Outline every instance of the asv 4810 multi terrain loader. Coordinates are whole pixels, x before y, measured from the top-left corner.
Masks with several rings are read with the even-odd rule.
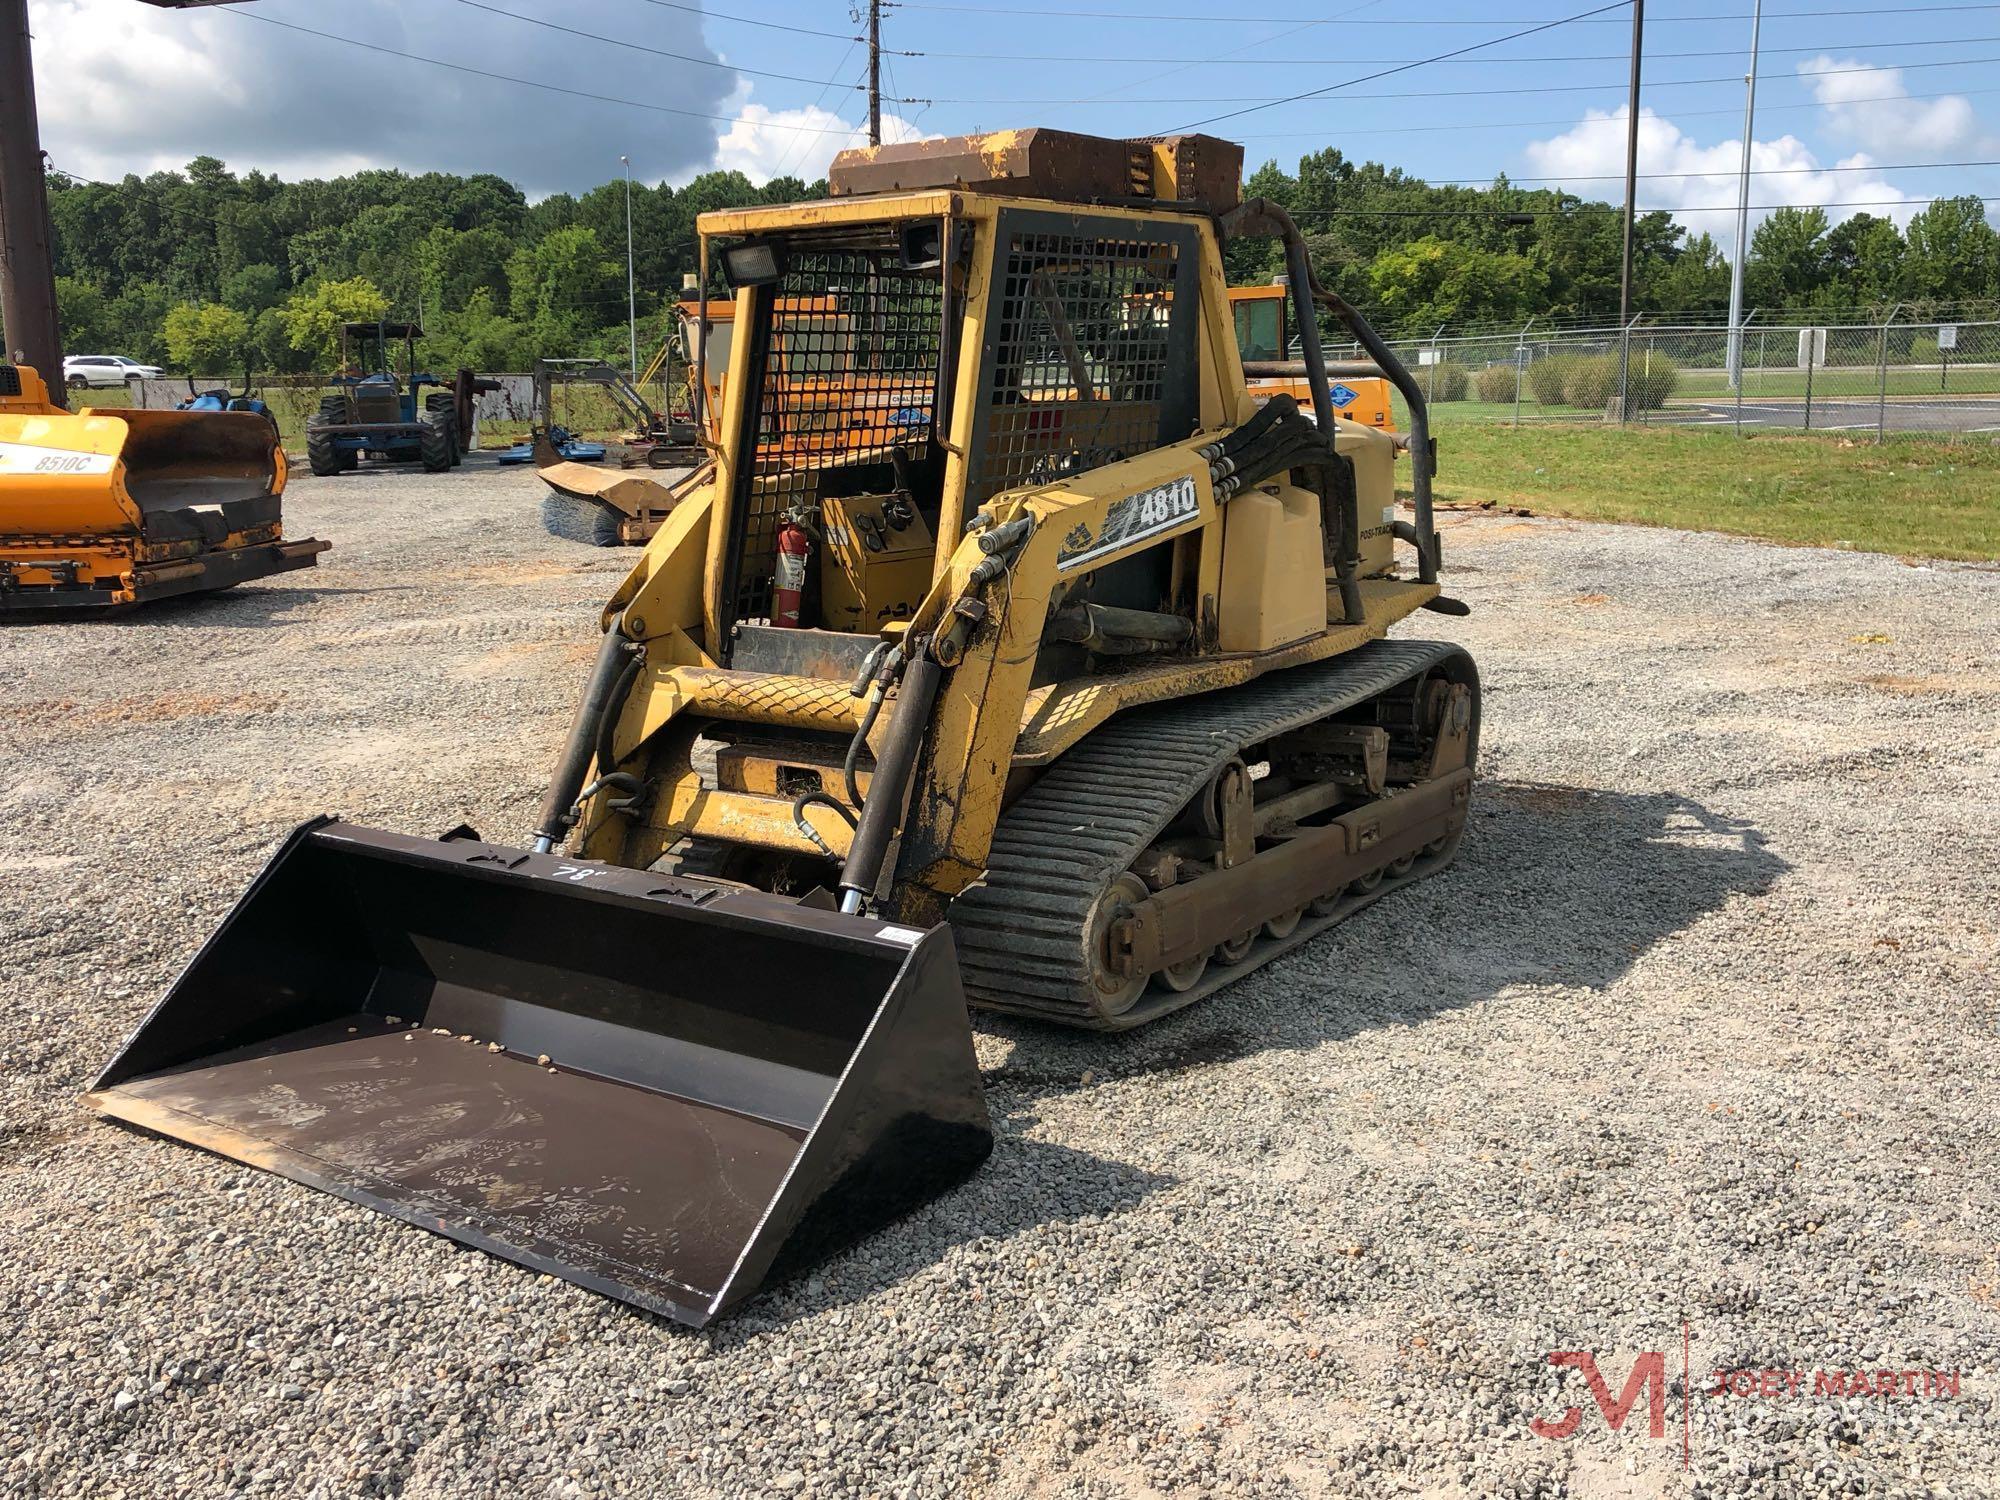
[[[830,200],[705,215],[703,261],[735,290],[735,331],[711,484],[676,507],[604,611],[604,642],[529,849],[455,832],[439,842],[322,821],[299,829],[94,1088],[97,1107],[695,1324],[973,1173],[991,1146],[965,1005],[1115,1031],[1183,1007],[1451,858],[1466,818],[1479,723],[1475,668],[1456,646],[1384,636],[1417,609],[1442,609],[1429,501],[1430,443],[1420,391],[1357,315],[1313,284],[1296,227],[1269,204],[1237,201],[1241,150],[1208,137],[1129,142],[1033,131],[849,152],[832,167]],[[1316,417],[1247,392],[1223,278],[1223,244],[1245,234],[1283,239]],[[1393,438],[1330,412],[1314,302],[1369,349],[1408,401],[1415,520],[1396,519]],[[773,340],[773,308],[804,298],[839,311]]]

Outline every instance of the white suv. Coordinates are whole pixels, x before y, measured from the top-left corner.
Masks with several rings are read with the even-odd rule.
[[[123,356],[77,355],[64,358],[64,383],[73,390],[95,387],[118,387],[134,380],[159,377],[164,373],[161,368],[142,364]]]

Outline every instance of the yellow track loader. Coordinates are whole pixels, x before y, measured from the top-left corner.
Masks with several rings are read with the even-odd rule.
[[[257,577],[314,565],[326,541],[283,539],[280,509],[287,471],[276,428],[267,417],[247,411],[86,409],[74,414],[48,402],[46,386],[32,367],[0,365],[0,617],[42,617],[68,612],[111,612],[174,595],[222,588]]]
[[[965,1178],[991,1149],[966,1004],[1110,1031],[1186,1006],[1452,858],[1466,820],[1478,734],[1478,676],[1457,646],[1385,636],[1416,610],[1464,611],[1440,594],[1422,392],[1356,313],[1313,283],[1297,228],[1271,204],[1239,201],[1240,148],[1204,136],[1127,142],[1038,130],[845,152],[832,166],[828,201],[705,214],[702,261],[733,289],[735,333],[712,482],[676,507],[603,611],[604,639],[528,848],[454,831],[438,842],[321,820],[297,831],[92,1090],[101,1111],[306,1182],[695,1325]],[[1222,272],[1223,244],[1249,234],[1284,242],[1315,418],[1247,389]],[[1316,313],[1343,322],[1408,401],[1414,509],[1396,512],[1394,440],[1331,413]],[[773,309],[809,297],[841,303],[815,335],[794,325],[774,357]]]

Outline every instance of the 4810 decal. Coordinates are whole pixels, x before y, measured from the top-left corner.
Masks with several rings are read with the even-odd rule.
[[[1199,501],[1194,479],[1184,475],[1168,483],[1136,493],[1114,503],[1107,512],[1102,529],[1094,536],[1087,526],[1079,524],[1065,536],[1057,557],[1057,571],[1069,572],[1143,540],[1175,530],[1199,516]]]

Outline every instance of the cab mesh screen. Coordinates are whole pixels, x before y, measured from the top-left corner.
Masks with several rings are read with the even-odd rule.
[[[897,451],[920,455],[932,439],[940,353],[941,283],[939,269],[903,270],[894,250],[794,247],[775,295],[769,338],[750,356],[757,387],[752,421],[756,454],[738,492],[744,516],[734,589],[736,621],[769,619],[778,525],[789,511],[812,511],[822,494],[889,487],[846,471],[890,466]]]

